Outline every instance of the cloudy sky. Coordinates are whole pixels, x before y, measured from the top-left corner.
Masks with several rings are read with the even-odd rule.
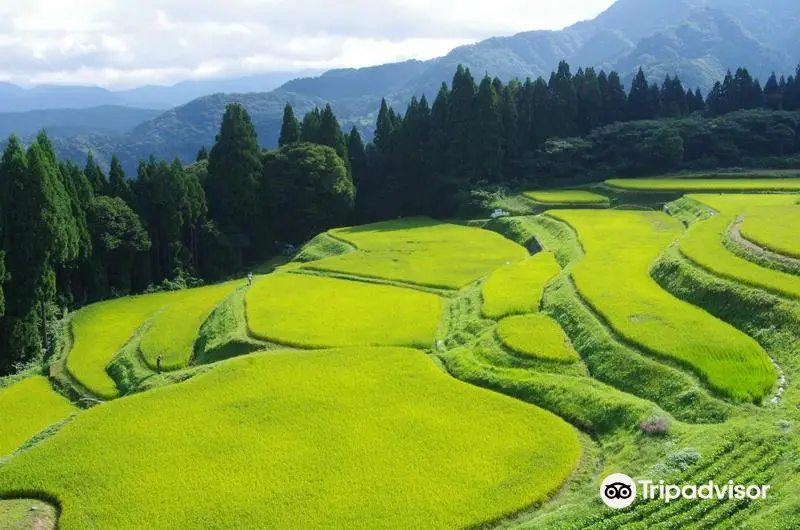
[[[614,0],[560,0],[554,3],[535,0],[338,0],[0,0],[0,79],[21,84],[94,84],[116,88],[152,83],[167,84],[190,78],[236,75],[272,71],[293,71],[309,68],[358,67],[412,58],[426,59],[442,55],[454,47],[488,37],[535,29],[558,29],[580,20],[592,18],[612,4]]]

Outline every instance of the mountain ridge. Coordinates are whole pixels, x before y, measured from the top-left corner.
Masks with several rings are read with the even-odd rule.
[[[412,96],[424,94],[432,101],[442,82],[449,82],[459,64],[469,68],[477,78],[487,74],[503,79],[548,76],[562,59],[568,61],[574,70],[587,66],[617,71],[626,87],[641,66],[650,81],[662,81],[666,74],[678,74],[686,87],[700,87],[706,92],[731,69],[745,65],[763,84],[772,70],[780,74],[794,73],[798,58],[789,57],[791,39],[800,35],[800,7],[792,0],[653,0],[645,5],[638,0],[619,0],[594,19],[582,21],[561,30],[530,31],[502,37],[494,37],[469,45],[459,46],[446,55],[426,61],[413,60],[361,68],[333,69],[316,76],[289,80],[270,92],[205,95],[142,123],[124,135],[105,139],[95,151],[103,161],[110,158],[109,148],[120,155],[127,168],[135,167],[136,160],[153,155],[169,158],[179,157],[183,162],[192,162],[199,147],[211,145],[226,103],[242,102],[251,114],[263,147],[275,147],[284,103],[290,102],[299,115],[317,105],[331,104],[344,127],[356,126],[369,137],[382,96],[401,113]],[[65,145],[71,142],[86,149],[87,138],[63,139]]]

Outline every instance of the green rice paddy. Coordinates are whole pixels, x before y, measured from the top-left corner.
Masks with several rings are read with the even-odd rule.
[[[755,340],[702,310],[672,296],[661,288],[648,274],[655,259],[682,233],[682,226],[678,221],[662,213],[635,211],[571,211],[550,211],[551,216],[566,222],[576,230],[586,253],[585,258],[571,271],[578,292],[609,324],[618,334],[647,352],[678,363],[694,371],[716,392],[737,400],[757,401],[763,398],[774,386],[777,376],[768,356]]]
[[[358,250],[305,265],[305,268],[401,282],[442,289],[459,289],[507,263],[522,260],[528,255],[524,248],[494,233],[476,228],[439,222],[426,218],[417,218],[408,220],[391,221],[356,227],[331,230],[330,235],[355,246]]]
[[[585,204],[598,205],[607,204],[611,201],[608,197],[586,190],[544,190],[540,191],[531,191],[522,193],[524,196],[539,203],[546,204],[559,204],[580,205]]]
[[[260,277],[246,294],[247,321],[252,334],[258,338],[286,345],[304,348],[319,348],[349,346],[404,346],[430,348],[441,316],[443,303],[440,297],[424,292],[388,285],[380,285],[294,273],[283,273]]]
[[[454,380],[419,351],[393,348],[262,353],[230,361],[187,382],[122,399],[86,411],[52,437],[10,461],[0,469],[0,491],[38,492],[57,498],[62,508],[59,527],[65,530],[93,528],[309,528],[338,527],[378,529],[417,528],[442,529],[466,527],[500,518],[544,500],[570,475],[581,453],[576,430],[558,417],[522,402]]]
[[[41,376],[33,376],[0,390],[0,409],[2,416],[0,423],[0,456],[11,454],[26,441],[50,425],[64,419],[77,411],[70,401],[54,391],[45,377]]]

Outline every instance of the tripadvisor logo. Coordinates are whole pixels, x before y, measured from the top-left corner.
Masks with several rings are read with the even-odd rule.
[[[600,495],[605,504],[612,508],[619,509],[625,508],[631,505],[635,500],[637,489],[636,484],[632,478],[625,474],[617,473],[608,476],[602,483],[600,489]]]
[[[641,491],[641,500],[662,500],[666,504],[679,499],[723,500],[766,499],[770,485],[748,485],[736,484],[731,480],[721,485],[713,481],[700,485],[691,484],[683,485],[667,484],[662,480],[657,483],[651,480],[639,480],[638,484],[628,475],[618,473],[607,476],[600,486],[600,496],[604,503],[611,508],[620,509],[630,506],[636,499],[637,491]]]

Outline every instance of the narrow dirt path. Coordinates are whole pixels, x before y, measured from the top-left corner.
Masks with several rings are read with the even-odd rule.
[[[742,236],[740,228],[746,217],[741,214],[732,225],[729,230],[729,235],[734,243],[768,260],[773,261],[790,269],[800,270],[800,259],[791,257],[778,253],[772,251],[756,244]]]

